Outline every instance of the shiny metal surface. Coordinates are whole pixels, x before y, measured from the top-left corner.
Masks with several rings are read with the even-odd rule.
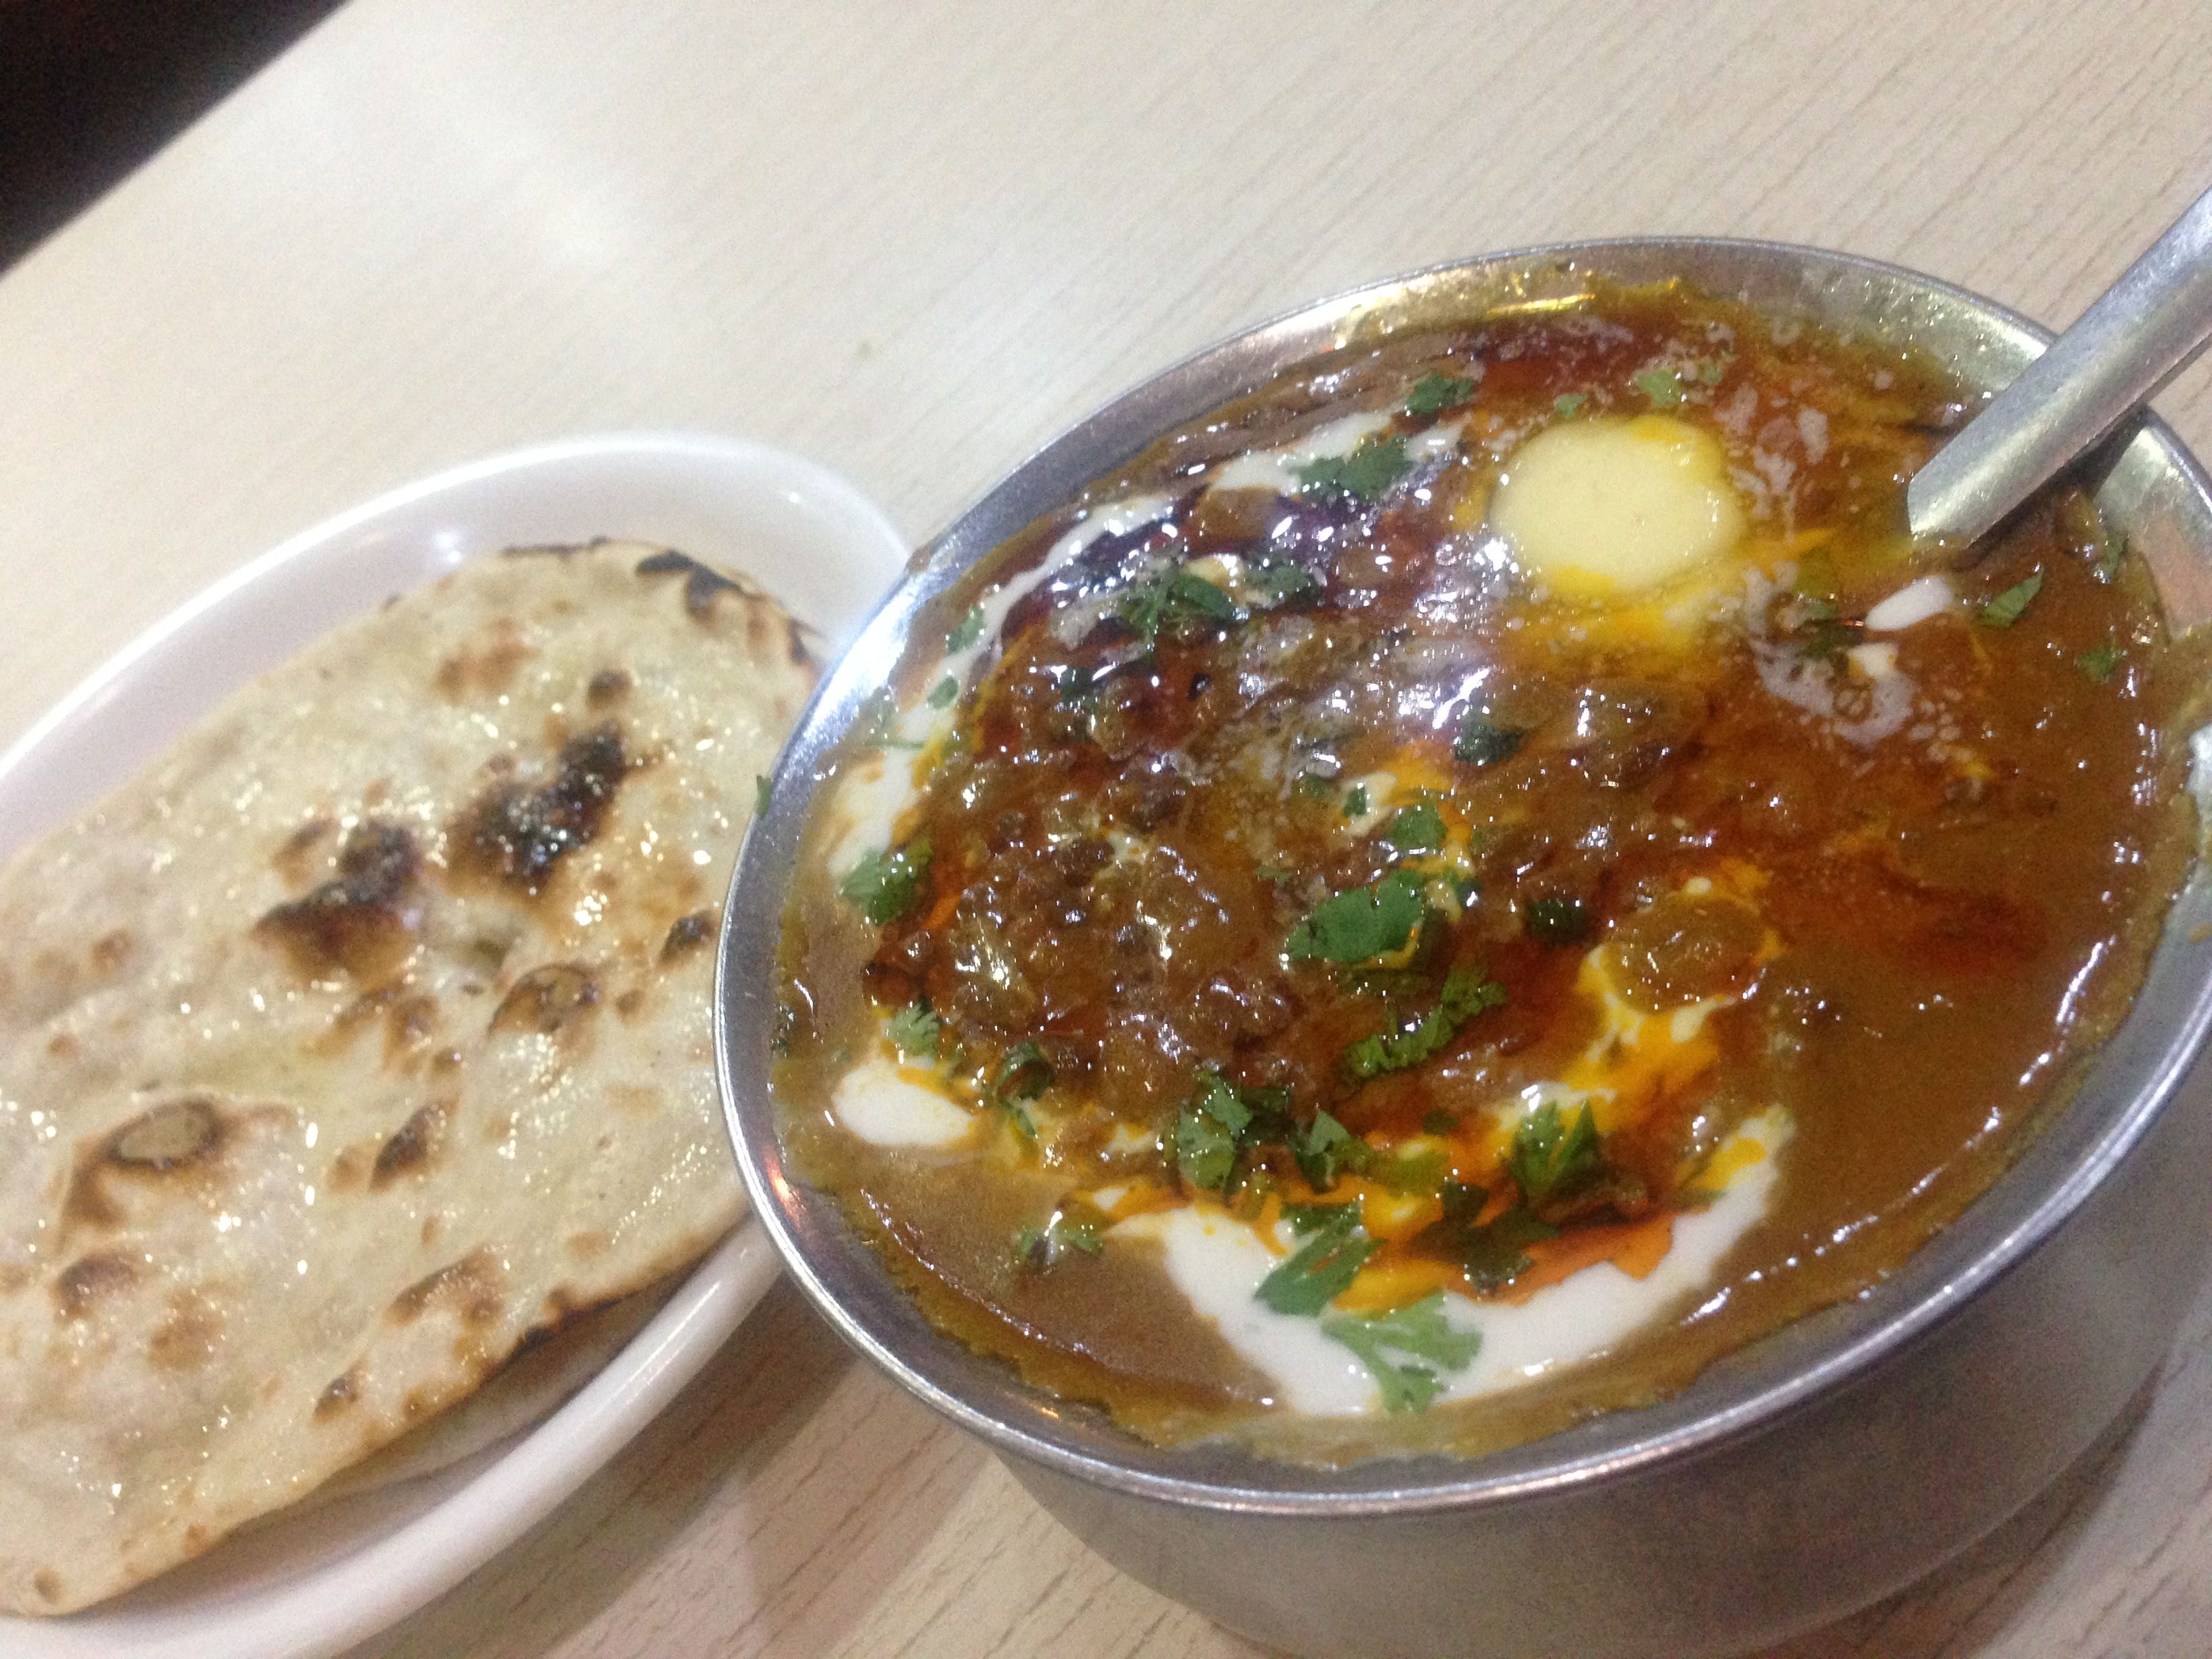
[[[1970,542],[1990,529],[2073,459],[2087,452],[2197,356],[2212,336],[2212,191],[2208,191],[2066,330],[1911,479],[1907,494],[1908,519],[1915,538]]]
[[[807,798],[830,749],[885,677],[920,607],[1007,536],[1164,430],[1328,348],[1494,307],[1573,295],[1593,274],[1632,282],[1678,276],[1778,314],[1921,343],[1984,387],[2013,379],[2045,337],[1989,302],[1910,271],[1815,250],[1742,241],[1648,239],[1526,250],[1431,270],[1327,300],[1233,337],[1149,380],[1037,452],[928,546],[816,696],[780,763],[770,810],[750,830],[729,902],[718,973],[718,1061],[731,1129],[755,1206],[804,1290],[842,1334],[922,1400],[993,1444],[1033,1493],[1081,1536],[1126,1570],[1265,1644],[1310,1656],[1577,1655],[1579,1659],[1686,1659],[1738,1652],[1843,1613],[1911,1580],[2006,1517],[2088,1444],[2155,1366],[2212,1251],[2197,1174],[2212,1155],[2212,1078],[2199,1060],[2212,1019],[2212,882],[2200,868],[2177,905],[2136,1010],[2011,1172],[1887,1282],[1725,1359],[1678,1396],[1483,1459],[1384,1459],[1334,1472],[1272,1463],[1224,1445],[1153,1449],[934,1333],[823,1196],[785,1170],[766,1085],[774,1013],[773,960]],[[2168,433],[2151,422],[2116,455],[2099,500],[2151,562],[2179,624],[2212,613],[2212,488]]]

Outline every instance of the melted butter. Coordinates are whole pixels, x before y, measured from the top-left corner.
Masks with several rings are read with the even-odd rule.
[[[1671,584],[1732,552],[1743,536],[1747,517],[1729,477],[1721,447],[1710,432],[1668,416],[1647,414],[1629,419],[1568,422],[1538,432],[1511,455],[1490,508],[1490,520],[1528,576],[1570,599],[1608,600],[1640,596]]]

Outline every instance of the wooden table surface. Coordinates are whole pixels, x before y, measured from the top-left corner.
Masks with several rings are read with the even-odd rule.
[[[1217,335],[1307,297],[1449,256],[1553,239],[1637,232],[1712,232],[1820,242],[1923,268],[2063,323],[2212,178],[2212,37],[2203,0],[2119,0],[2096,9],[2000,0],[1462,5],[1219,0],[1206,4],[734,3],[732,0],[356,0],[0,283],[0,546],[10,616],[0,742],[145,623],[284,534],[399,481],[483,453],[564,433],[633,426],[708,428],[798,448],[846,471],[917,538],[1087,406]],[[878,1380],[781,1288],[672,1410],[525,1543],[363,1652],[383,1656],[1224,1656],[1253,1651],[1091,1558],[979,1450]],[[1910,1593],[1786,1650],[1788,1659],[2112,1655],[2198,1659],[2212,1649],[2212,1298],[2124,1432],[2014,1523]],[[2201,366],[2161,400],[2186,440],[2212,453],[2212,379]]]

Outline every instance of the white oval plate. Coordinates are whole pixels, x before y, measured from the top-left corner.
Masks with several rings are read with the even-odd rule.
[[[840,648],[901,571],[910,545],[879,509],[838,475],[798,457],[750,443],[689,434],[631,434],[580,438],[493,457],[402,488],[291,538],[204,592],[111,659],[0,757],[0,860],[124,781],[230,692],[341,622],[504,546],[614,536],[662,543],[749,574]],[[544,1421],[435,1474],[327,1504],[236,1537],[174,1571],[87,1612],[55,1620],[0,1619],[0,1653],[10,1659],[307,1659],[343,1651],[433,1600],[528,1531],[642,1428],[721,1346],[774,1279],[775,1255],[757,1225],[747,1220],[700,1264],[660,1310],[598,1376]]]

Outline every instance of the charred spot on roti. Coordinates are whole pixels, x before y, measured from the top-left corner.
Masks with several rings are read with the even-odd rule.
[[[615,1006],[619,1016],[625,1020],[634,1019],[644,1006],[645,997],[641,988],[634,987],[622,993],[616,1000]]]
[[[580,1261],[589,1261],[605,1254],[612,1243],[611,1235],[605,1231],[593,1229],[571,1233],[564,1240],[565,1247],[570,1255]]]
[[[79,1046],[76,1038],[70,1033],[64,1031],[57,1033],[49,1039],[46,1047],[48,1054],[54,1058],[65,1060],[75,1059],[79,1052]]]
[[[609,667],[595,672],[586,684],[586,705],[594,709],[605,708],[620,700],[635,684],[634,678],[629,671],[617,667]]]
[[[361,1382],[358,1364],[349,1367],[330,1382],[320,1393],[313,1409],[313,1415],[316,1421],[325,1421],[347,1410],[358,1401]]]
[[[387,1061],[427,1042],[435,1030],[437,1006],[434,998],[424,993],[407,993],[401,985],[388,984],[362,994],[342,1007],[332,1016],[331,1042],[341,1048],[349,1042],[362,1024],[380,1014],[385,1023],[385,1053]]]
[[[112,1251],[89,1253],[61,1269],[52,1287],[58,1319],[73,1322],[86,1318],[100,1303],[109,1300],[134,1286],[145,1275],[144,1261]]]
[[[328,816],[318,813],[301,824],[285,839],[271,859],[271,866],[289,882],[296,883],[304,878],[308,855],[337,828],[334,820]]]
[[[416,920],[415,911],[406,902],[422,869],[422,854],[411,833],[399,825],[370,819],[353,829],[340,852],[337,874],[301,898],[273,907],[256,924],[254,931],[283,947],[298,970],[316,977],[340,969],[361,979],[371,978],[404,955]]]
[[[436,1000],[425,993],[397,998],[386,1012],[386,1057],[402,1050],[426,1042],[435,1026]]]
[[[686,554],[671,550],[652,555],[639,562],[635,572],[642,578],[681,573],[684,577],[684,601],[687,611],[696,618],[705,619],[712,616],[717,598],[725,592],[750,595],[750,590],[738,582]]]
[[[64,1595],[64,1585],[58,1576],[50,1569],[41,1568],[33,1573],[31,1583],[34,1592],[45,1601],[50,1602],[58,1602]]]
[[[420,1241],[425,1248],[434,1247],[444,1231],[444,1218],[442,1212],[433,1212],[424,1217],[419,1232]]]
[[[432,1057],[431,1068],[434,1073],[442,1075],[459,1069],[463,1063],[464,1055],[459,1048],[448,1048],[441,1050]]]
[[[542,891],[562,860],[596,839],[617,791],[631,768],[619,727],[610,722],[568,739],[560,748],[552,779],[535,791],[512,782],[493,787],[464,813],[456,842],[460,860],[466,866],[533,897]]]
[[[388,1323],[409,1325],[433,1307],[449,1312],[466,1328],[478,1328],[495,1322],[504,1310],[504,1270],[497,1256],[489,1247],[481,1247],[428,1274],[401,1291],[392,1301],[386,1315]]]
[[[499,556],[501,559],[511,560],[545,557],[564,560],[611,544],[611,538],[599,537],[586,541],[573,543],[552,543],[507,548],[501,550]]]
[[[557,1035],[572,1019],[592,1008],[600,999],[600,988],[590,971],[580,963],[559,963],[543,965],[523,975],[502,1000],[489,1022],[489,1030],[495,1032],[529,1031],[545,1036]]]
[[[134,938],[128,928],[118,928],[103,934],[93,943],[88,952],[93,969],[102,976],[111,975],[119,969],[131,952]]]
[[[220,1310],[206,1297],[191,1291],[179,1291],[170,1295],[168,1317],[155,1329],[149,1343],[149,1359],[158,1369],[177,1373],[198,1369],[211,1360],[222,1334],[223,1320]]]
[[[680,917],[670,927],[660,952],[661,961],[667,962],[678,958],[712,939],[715,930],[715,915],[712,910],[702,908]]]
[[[368,1174],[374,1155],[365,1145],[353,1145],[340,1150],[333,1158],[326,1184],[332,1192],[351,1191],[363,1185]]]
[[[476,934],[465,948],[467,963],[494,976],[503,968],[517,941],[519,934],[485,929]]]
[[[458,650],[441,661],[433,678],[436,690],[447,701],[458,702],[473,695],[493,696],[507,690],[524,661],[538,653],[511,618],[499,618],[486,631],[488,638]]]
[[[453,1341],[451,1350],[453,1357],[467,1377],[471,1387],[480,1383],[501,1367],[501,1356],[479,1337],[464,1336]],[[506,1357],[512,1359],[514,1350],[510,1346]]]
[[[158,1104],[79,1149],[62,1205],[65,1234],[76,1225],[111,1228],[121,1223],[123,1214],[106,1186],[112,1175],[161,1177],[205,1161],[220,1148],[226,1130],[211,1097],[188,1095]]]
[[[368,1178],[371,1191],[380,1191],[400,1177],[421,1174],[435,1160],[445,1145],[447,1128],[459,1102],[447,1099],[430,1103],[416,1109],[385,1143],[377,1156]]]
[[[106,1146],[106,1159],[114,1164],[162,1173],[202,1160],[217,1148],[224,1129],[213,1097],[198,1094],[180,1097],[152,1108],[116,1130]]]

